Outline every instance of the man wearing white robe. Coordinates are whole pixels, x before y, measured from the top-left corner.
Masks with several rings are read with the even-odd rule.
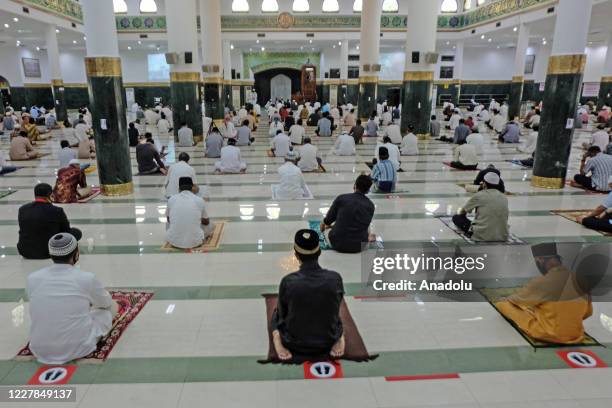
[[[391,142],[395,144],[399,144],[402,143],[402,139],[400,126],[396,124],[391,124],[386,127],[385,132],[384,134],[390,138]]]
[[[302,172],[296,164],[298,159],[297,153],[293,151],[289,151],[285,157],[285,163],[279,167],[278,172],[280,179],[280,184],[273,186],[276,190],[276,198],[278,199],[289,200],[303,198],[307,193],[307,189]]]
[[[355,139],[346,132],[343,132],[337,139],[334,146],[334,153],[339,156],[352,156],[356,154]]]
[[[273,153],[275,157],[285,157],[290,150],[291,146],[291,141],[289,137],[281,129],[277,135],[272,139],[270,146]]]
[[[300,169],[304,172],[312,172],[318,170],[320,164],[322,160],[318,152],[317,147],[311,144],[311,139],[307,137],[304,140],[304,144],[299,150],[299,160],[298,165]]]
[[[400,149],[401,155],[419,155],[418,143],[418,139],[416,135],[411,131],[404,136]]]
[[[387,148],[389,156],[388,160],[392,163],[395,170],[398,171],[400,168],[401,163],[400,159],[401,155],[399,148],[395,144],[391,143],[391,141],[386,135],[383,139],[383,143],[378,143],[375,149],[375,157],[377,161],[380,161],[379,150],[382,146],[383,147]]]
[[[215,162],[215,171],[222,173],[244,173],[247,167],[246,163],[241,160],[241,153],[239,148],[235,146],[236,140],[232,138],[233,139],[228,139],[228,145],[227,145],[221,149],[221,154],[220,161]]]

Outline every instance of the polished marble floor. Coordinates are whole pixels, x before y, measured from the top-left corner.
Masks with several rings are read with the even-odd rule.
[[[346,300],[370,352],[381,355],[371,363],[343,363],[344,379],[305,381],[302,366],[260,366],[256,361],[267,353],[265,306],[260,294],[275,290],[280,279],[291,269],[291,242],[294,232],[326,213],[335,195],[351,191],[355,176],[368,169],[364,163],[373,155],[375,140],[359,146],[355,157],[337,157],[332,154],[333,140],[315,138],[328,173],[304,175],[315,200],[272,201],[269,187],[279,179],[276,170],[283,159],[267,158],[267,126],[260,126],[255,145],[241,150],[249,168],[246,175],[213,175],[213,159],[203,158],[203,147],[176,148],[169,138],[156,135],[157,144],[169,146],[168,162],[173,163],[179,151],[188,151],[198,175],[198,182],[209,187],[208,211],[212,218],[228,222],[218,251],[205,254],[162,253],[165,206],[162,176],[134,177],[135,194],[117,198],[99,197],[87,204],[64,206],[73,224],[84,231],[80,267],[94,273],[108,288],[145,288],[155,291],[155,297],[129,327],[104,365],[80,365],[70,383],[76,384],[78,403],[51,405],[89,408],[116,406],[143,407],[417,407],[434,406],[450,408],[603,408],[612,406],[612,369],[570,369],[551,349],[533,349],[488,303],[410,302],[375,302],[356,299],[361,277],[361,256],[324,252],[320,263],[341,273],[348,291]],[[455,213],[470,196],[458,184],[472,181],[475,173],[452,171],[441,163],[452,158],[451,146],[434,141],[420,142],[421,156],[404,157],[396,195],[371,197],[377,207],[372,229],[384,239],[386,247],[401,248],[425,242],[452,243],[460,238],[433,217]],[[18,190],[0,202],[0,385],[24,385],[37,369],[37,364],[13,361],[14,354],[27,340],[29,317],[23,290],[26,276],[49,262],[24,260],[15,252],[18,207],[32,198],[32,187],[39,182],[53,183],[58,164],[55,153],[38,161],[20,163],[22,170],[0,178],[0,190]],[[552,209],[595,208],[604,197],[569,187],[562,190],[541,190],[530,186],[531,173],[507,161],[526,157],[513,146],[496,144],[487,135],[482,164],[494,163],[502,171],[509,192],[511,231],[530,244],[545,241],[606,242],[610,239],[548,212]],[[612,303],[596,303],[594,316],[585,323],[588,332],[604,345],[612,346]],[[591,129],[576,132],[570,172],[577,172],[581,143],[589,139]],[[391,376],[420,376],[459,373],[458,378],[406,381],[386,381]],[[62,136],[55,134],[52,140],[38,145],[41,151],[56,153]],[[601,346],[591,349],[612,366],[612,352]],[[96,172],[87,178],[92,185],[98,182]]]

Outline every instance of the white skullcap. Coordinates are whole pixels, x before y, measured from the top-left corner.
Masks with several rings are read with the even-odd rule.
[[[489,184],[492,185],[499,185],[500,182],[500,178],[496,173],[492,172],[488,172],[484,177],[484,181]]]
[[[78,159],[72,159],[69,161],[69,165],[74,165],[76,164],[80,165],[80,160]]]
[[[71,254],[77,247],[78,243],[75,237],[69,233],[60,233],[55,235],[50,239],[48,244],[49,254],[52,256],[62,257]]]

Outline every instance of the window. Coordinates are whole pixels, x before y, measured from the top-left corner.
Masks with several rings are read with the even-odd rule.
[[[143,13],[156,13],[158,10],[155,0],[141,0],[140,3],[140,12]]]
[[[324,0],[323,3],[322,7],[322,11],[328,13],[332,13],[339,12],[339,5],[338,0]]]
[[[452,79],[454,75],[454,67],[450,66],[441,66],[440,69],[440,79]]]
[[[261,7],[262,12],[278,12],[279,8],[277,0],[263,0]]]
[[[441,8],[441,12],[444,13],[456,13],[458,9],[458,5],[456,0],[444,0],[442,3]]]
[[[465,0],[464,3],[464,10],[470,10],[472,7],[472,0]]]
[[[382,7],[382,11],[386,13],[394,13],[399,11],[399,5],[397,0],[384,0],[383,3]]]
[[[294,12],[303,12],[305,13],[310,11],[309,2],[308,0],[294,0],[293,2],[293,6],[292,8]]]
[[[362,10],[362,0],[356,0],[354,1],[353,10],[355,12],[361,12]]]
[[[249,4],[247,0],[233,0],[232,5],[232,12],[249,12],[250,9]]]
[[[125,0],[113,0],[113,5],[115,14],[116,13],[127,13],[128,9],[127,5]]]

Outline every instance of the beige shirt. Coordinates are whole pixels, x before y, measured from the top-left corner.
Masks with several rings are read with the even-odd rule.
[[[508,202],[506,196],[497,190],[487,190],[478,191],[466,204],[463,209],[465,212],[469,213],[475,210],[476,214],[474,221],[472,222],[473,240],[477,241],[500,242],[506,242],[509,237],[508,219],[509,215]]]
[[[12,139],[10,147],[9,156],[11,160],[28,160],[29,158],[28,152],[32,152],[33,148],[28,138],[20,136],[17,136]]]

